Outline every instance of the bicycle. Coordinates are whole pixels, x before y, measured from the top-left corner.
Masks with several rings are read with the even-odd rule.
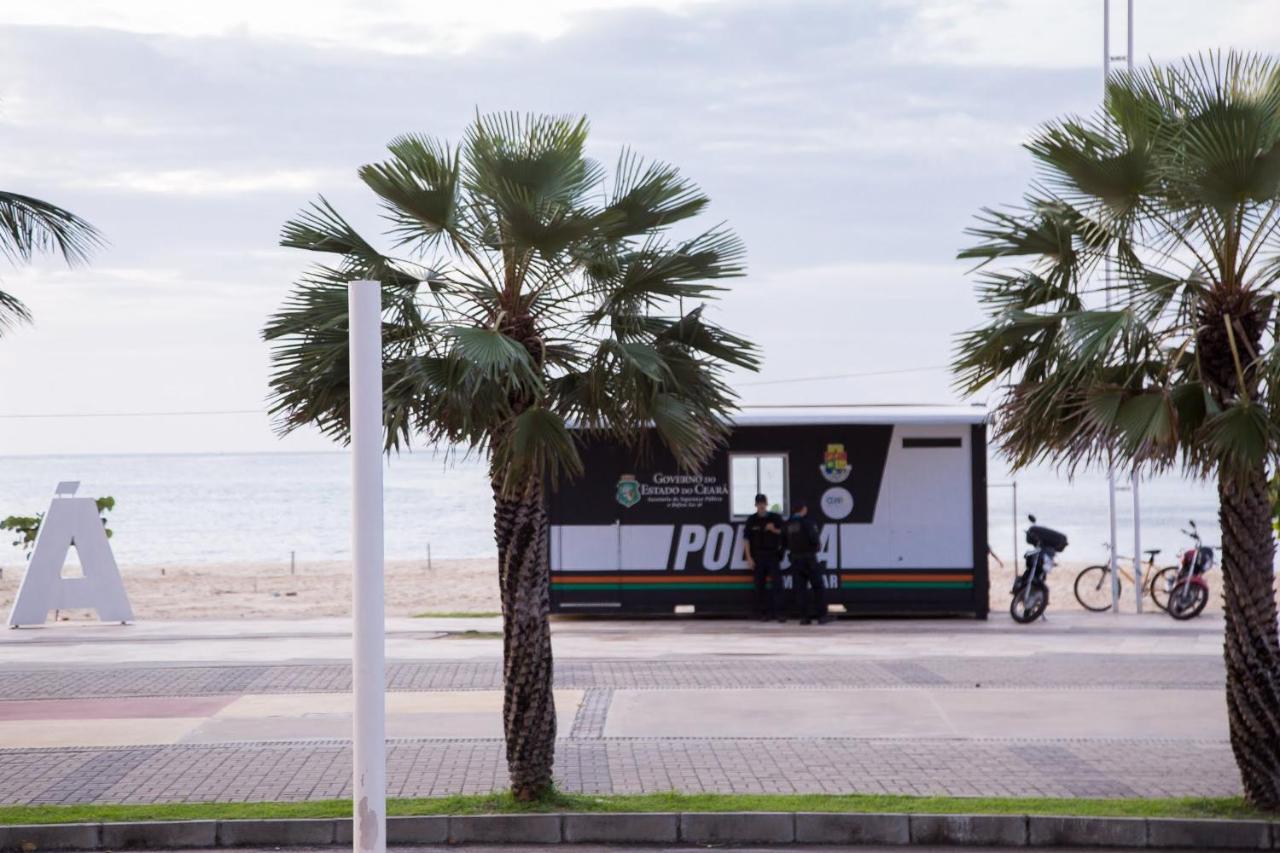
[[[1075,596],[1082,607],[1093,612],[1104,612],[1110,610],[1112,605],[1110,568],[1109,564],[1088,566],[1079,573],[1074,583]],[[1143,553],[1147,556],[1143,589],[1143,594],[1151,597],[1156,606],[1167,613],[1170,583],[1157,583],[1157,578],[1168,572],[1176,572],[1177,566],[1172,566],[1156,571],[1155,557],[1161,553],[1161,549],[1144,549]],[[1117,554],[1117,570],[1121,579],[1120,588],[1123,593],[1125,580],[1132,586],[1136,583],[1135,576],[1119,565],[1119,560],[1130,558]],[[1110,543],[1103,543],[1104,548],[1110,551]]]

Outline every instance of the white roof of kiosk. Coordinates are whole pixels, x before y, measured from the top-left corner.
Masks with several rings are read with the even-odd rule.
[[[747,406],[731,420],[735,426],[764,426],[806,424],[978,424],[987,421],[988,413],[985,406],[939,405],[815,405],[811,406]]]

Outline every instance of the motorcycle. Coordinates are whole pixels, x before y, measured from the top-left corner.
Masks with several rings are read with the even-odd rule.
[[[1159,592],[1157,603],[1175,619],[1187,620],[1199,615],[1208,603],[1210,591],[1204,576],[1215,564],[1215,551],[1213,547],[1204,545],[1193,520],[1190,520],[1190,530],[1180,531],[1193,540],[1194,546],[1183,553],[1178,566],[1164,569],[1152,582],[1153,597]]]
[[[1067,536],[1050,528],[1039,526],[1034,515],[1029,515],[1030,526],[1025,533],[1026,542],[1033,548],[1024,555],[1025,570],[1016,577],[1011,592],[1010,612],[1013,619],[1020,624],[1027,624],[1041,617],[1046,610],[1049,600],[1047,581],[1048,572],[1056,565],[1054,558],[1065,549],[1068,543]]]

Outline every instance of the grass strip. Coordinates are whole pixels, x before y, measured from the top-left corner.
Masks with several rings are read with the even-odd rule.
[[[1242,798],[1207,798],[1129,799],[924,797],[899,795],[750,795],[664,793],[596,796],[556,792],[534,803],[517,802],[508,794],[476,795],[388,800],[389,816],[550,812],[706,812],[729,811],[978,814],[1010,814],[1177,818],[1276,818],[1248,807]],[[314,818],[350,817],[352,808],[349,799],[298,802],[126,804],[0,806],[0,824],[241,819]]]

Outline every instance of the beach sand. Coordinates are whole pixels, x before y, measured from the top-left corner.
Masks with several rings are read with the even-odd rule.
[[[350,613],[350,564],[342,561],[299,563],[293,575],[287,563],[244,563],[174,566],[124,566],[122,570],[135,617],[141,620],[199,619],[278,619],[341,616]],[[388,561],[386,576],[387,615],[399,617],[444,612],[498,612],[496,559],[435,559],[429,569],[424,561]],[[1072,589],[1077,574],[1087,563],[1063,561],[1050,573],[1050,610],[1080,610]],[[1002,569],[993,559],[990,565],[990,602],[993,618],[1007,614],[1013,572],[1007,563]],[[0,610],[7,612],[20,582],[22,566],[5,564],[0,582]],[[1206,612],[1220,612],[1220,572],[1216,569],[1208,577],[1213,592]],[[1121,612],[1134,612],[1132,586],[1125,581]],[[70,611],[59,615],[73,621],[94,619],[90,611]],[[1148,598],[1144,610],[1153,609]]]
[[[201,619],[278,619],[340,616],[350,614],[351,590],[351,565],[347,561],[299,562],[293,575],[288,563],[241,563],[177,566],[121,566],[126,588],[137,620]],[[426,612],[498,612],[496,559],[433,559],[430,570],[425,561],[387,561],[385,578],[386,611],[389,616],[404,617]],[[7,563],[0,581],[0,609],[7,613],[18,588],[22,567]],[[94,618],[89,611],[73,611],[61,614],[73,620]]]

